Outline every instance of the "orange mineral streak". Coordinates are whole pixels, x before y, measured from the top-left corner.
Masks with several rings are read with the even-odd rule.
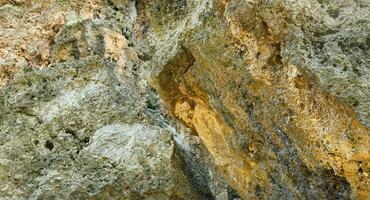
[[[245,87],[258,98],[263,106],[264,110],[257,110],[256,119],[267,132],[273,132],[273,124],[278,124],[286,133],[299,153],[299,157],[310,170],[324,169],[333,170],[336,176],[344,177],[351,186],[355,196],[359,199],[368,199],[370,188],[369,169],[370,131],[357,120],[354,112],[346,105],[338,101],[335,97],[322,92],[314,78],[307,72],[297,66],[282,61],[280,57],[280,41],[267,31],[257,37],[246,31],[230,18],[229,20],[230,30],[236,43],[246,46],[250,53],[245,58],[245,67],[251,75],[253,82],[241,84],[237,87]],[[231,69],[226,71],[220,70],[216,63],[187,49],[183,54],[178,55],[164,67],[155,85],[172,112],[172,114],[197,133],[213,157],[216,164],[230,185],[237,190],[244,199],[253,199],[258,197],[249,195],[254,192],[256,184],[266,191],[271,189],[268,175],[271,168],[264,166],[254,157],[254,153],[263,148],[260,143],[252,142],[245,149],[238,145],[234,130],[219,111],[213,107],[208,98],[211,92],[201,87],[195,76],[212,75],[217,89],[221,91],[220,101],[233,119],[233,124],[240,130],[251,130],[252,124],[245,111],[245,107],[238,105],[237,93],[225,87],[228,80],[236,80],[240,79],[238,71]],[[277,145],[283,146],[281,139],[277,138],[272,138]],[[286,181],[287,187],[291,187],[292,183],[287,176]],[[278,99],[282,102],[278,104],[273,103],[270,99]],[[275,155],[264,149],[270,158],[274,158]],[[289,116],[288,121],[281,122],[285,115]]]
[[[274,76],[272,71],[266,69],[267,63],[273,59],[274,54],[278,54],[273,36],[268,35],[259,38],[251,37],[249,33],[244,32],[238,25],[231,23],[232,31],[237,39],[242,43],[248,46],[255,47],[257,52],[260,54],[257,59],[253,54],[248,61],[249,65],[248,67],[250,72],[255,79],[262,82],[269,87],[279,88],[282,92],[274,95],[282,97],[287,107],[294,113],[291,125],[285,128],[288,130],[292,127],[298,128],[301,134],[290,134],[289,137],[298,144],[311,144],[311,148],[307,149],[304,145],[299,145],[298,147],[309,153],[302,156],[308,166],[314,168],[318,160],[325,168],[332,168],[336,174],[346,178],[356,192],[359,199],[369,199],[370,181],[368,176],[370,159],[370,139],[369,130],[357,120],[355,114],[349,107],[338,101],[332,96],[321,92],[316,83],[298,67],[288,63],[280,63],[278,76]],[[286,131],[289,133],[294,133],[294,131]]]

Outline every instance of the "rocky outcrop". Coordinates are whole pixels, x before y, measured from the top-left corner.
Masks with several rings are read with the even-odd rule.
[[[14,199],[238,199],[368,199],[370,195],[369,76],[369,25],[370,5],[367,1],[279,0],[270,1],[260,0],[170,0],[117,1],[113,0],[75,1],[40,1],[31,4],[25,1],[0,2],[1,43],[0,84],[0,174],[1,198]]]

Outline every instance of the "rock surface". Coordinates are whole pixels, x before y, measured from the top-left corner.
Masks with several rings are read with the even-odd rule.
[[[174,0],[98,0],[6,1],[0,1],[0,199],[272,199],[370,199],[370,66],[370,2],[366,0]]]

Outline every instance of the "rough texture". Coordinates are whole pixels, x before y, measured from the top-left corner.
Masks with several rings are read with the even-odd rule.
[[[370,78],[370,2],[366,0],[175,0],[144,0],[140,1],[96,0],[83,1],[63,0],[30,2],[29,1],[0,1],[0,189],[0,199],[238,199],[370,199],[370,86],[368,82]]]

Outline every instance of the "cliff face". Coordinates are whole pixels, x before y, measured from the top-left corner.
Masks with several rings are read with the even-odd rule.
[[[130,1],[126,0],[52,1],[14,1],[0,1],[1,44],[0,57],[0,174],[1,198],[8,199],[206,199],[368,199],[370,195],[370,98],[370,34],[370,5],[369,1],[281,0],[154,0]]]

